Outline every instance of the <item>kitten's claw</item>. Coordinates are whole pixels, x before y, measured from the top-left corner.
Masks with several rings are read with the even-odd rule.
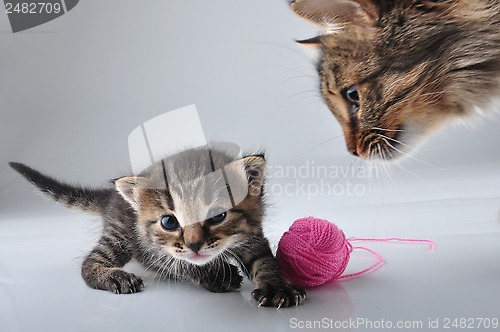
[[[108,278],[100,288],[110,291],[116,294],[130,294],[139,292],[143,290],[144,286],[142,279],[138,277],[131,273],[126,272],[121,270],[117,270],[110,273]]]
[[[286,284],[278,287],[269,285],[259,289],[255,289],[252,293],[252,297],[257,300],[260,306],[273,306],[279,309],[288,307],[293,305],[297,306],[301,304],[305,299],[306,295],[306,291],[298,287],[293,285]]]
[[[285,301],[284,297],[283,299],[282,297],[278,302],[277,309],[280,309],[283,305]]]

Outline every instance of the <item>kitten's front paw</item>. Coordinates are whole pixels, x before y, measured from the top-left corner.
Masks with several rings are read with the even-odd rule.
[[[205,276],[200,282],[203,287],[212,292],[218,293],[225,292],[230,292],[238,290],[241,286],[244,277],[241,276],[237,267],[231,264],[224,264],[224,266],[213,267]]]
[[[298,286],[287,284],[285,284],[277,287],[272,285],[265,285],[264,287],[255,289],[252,293],[253,298],[259,302],[259,306],[273,306],[279,308],[277,309],[295,305],[296,306],[301,304],[305,300],[306,296],[306,291]]]
[[[122,270],[115,270],[110,272],[108,277],[103,286],[104,289],[112,292],[118,294],[128,294],[135,293],[139,292],[143,290],[144,286],[142,279],[131,273],[126,272]]]

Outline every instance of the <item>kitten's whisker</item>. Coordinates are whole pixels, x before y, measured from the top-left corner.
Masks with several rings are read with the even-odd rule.
[[[211,189],[213,189],[218,182],[223,178],[223,173],[213,184]]]
[[[317,79],[317,78],[311,75],[307,75],[301,74],[302,75],[298,75],[289,77],[281,82],[278,86],[277,88],[279,88],[283,85],[289,81],[301,78],[303,79],[304,78],[314,79],[315,82]]]
[[[237,260],[241,267],[244,271],[244,273],[248,276],[250,276],[250,274],[246,267],[245,266],[243,262],[232,250],[228,249],[225,250],[232,256],[230,257],[232,257]]]
[[[165,269],[171,265],[169,260],[169,262],[164,264],[163,265],[162,267],[158,269],[153,278],[153,282],[157,275],[158,275],[157,284],[156,288],[157,287],[158,288],[160,284],[160,281],[163,280],[163,274]],[[159,273],[159,276],[158,274]]]
[[[150,269],[150,268],[161,260],[170,255],[167,253],[163,255],[161,255],[154,261],[145,265],[145,268],[146,270]]]

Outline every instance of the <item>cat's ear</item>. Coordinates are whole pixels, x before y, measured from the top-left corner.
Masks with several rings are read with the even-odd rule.
[[[301,40],[296,40],[296,43],[301,46],[303,51],[311,58],[314,60],[318,60],[320,57],[322,51],[321,48],[321,43],[320,36],[317,36],[312,38]]]
[[[332,25],[341,24],[352,23],[360,25],[373,26],[379,16],[379,9],[375,1],[371,0],[292,0],[290,5],[292,10],[301,17],[311,22],[327,28]]]
[[[261,193],[264,184],[266,163],[265,158],[263,154],[259,154],[257,155],[251,155],[243,157],[244,164],[247,175],[249,190],[250,193],[255,195]]]
[[[116,189],[121,196],[136,210],[138,210],[140,194],[140,187],[144,180],[144,178],[140,177],[131,176],[122,177],[117,179],[113,181]]]

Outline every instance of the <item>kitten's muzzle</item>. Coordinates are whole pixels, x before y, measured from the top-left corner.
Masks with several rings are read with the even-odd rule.
[[[203,242],[194,242],[192,243],[188,243],[186,244],[188,248],[190,248],[194,253],[198,253],[200,250],[203,244]]]
[[[199,222],[194,224],[185,226],[183,232],[184,241],[187,247],[191,249],[194,253],[198,253],[203,245],[205,241],[205,233],[203,227]]]

